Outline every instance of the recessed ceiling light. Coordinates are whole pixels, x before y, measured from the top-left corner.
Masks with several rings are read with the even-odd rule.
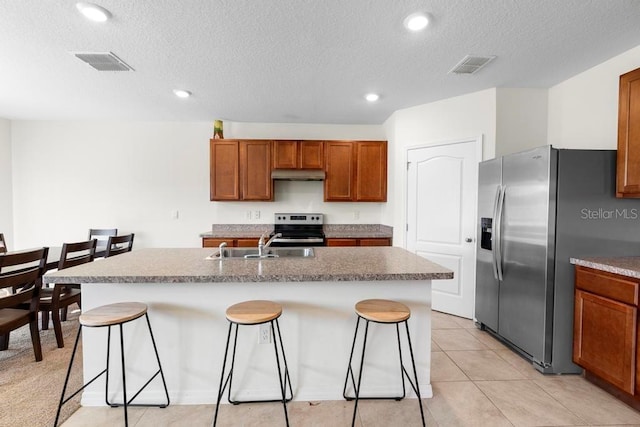
[[[94,21],[99,22],[105,22],[111,17],[111,13],[106,9],[100,6],[90,3],[80,2],[76,4],[77,9],[87,18]]]
[[[370,93],[366,95],[365,94],[365,99],[370,102],[374,102],[378,100],[379,99],[379,95],[374,93]]]
[[[174,89],[173,91],[175,95],[181,98],[186,98],[190,97],[192,93],[190,91],[178,89]]]
[[[428,26],[429,22],[429,17],[423,13],[419,12],[410,15],[404,19],[404,25],[408,30],[416,32],[422,30]]]

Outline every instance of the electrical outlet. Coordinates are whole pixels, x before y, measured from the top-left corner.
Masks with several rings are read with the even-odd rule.
[[[178,218],[179,220],[179,211],[177,210],[172,210],[170,214],[171,219],[177,220]]]
[[[245,217],[247,220],[251,220],[252,216],[252,212],[250,211],[246,211],[245,216]]]
[[[354,220],[358,220],[360,216],[360,212],[358,211],[353,211],[353,218]]]
[[[260,326],[258,342],[260,344],[267,344],[271,343],[271,330],[270,325],[271,324],[268,323],[260,325]]]
[[[255,210],[253,213],[253,218],[257,220],[260,219],[261,213],[261,211],[259,210]]]

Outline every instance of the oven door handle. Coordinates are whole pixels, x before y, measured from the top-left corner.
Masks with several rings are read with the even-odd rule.
[[[274,243],[323,243],[325,239],[321,238],[277,238],[272,241]]]

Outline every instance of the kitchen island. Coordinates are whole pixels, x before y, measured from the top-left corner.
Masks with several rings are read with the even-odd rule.
[[[237,302],[254,299],[269,299],[284,305],[280,324],[292,381],[295,400],[336,400],[342,398],[342,391],[355,323],[354,305],[359,300],[373,298],[393,299],[408,305],[413,313],[409,321],[422,397],[432,396],[430,381],[431,317],[431,279],[452,279],[451,271],[400,248],[390,247],[369,248],[314,248],[316,256],[306,258],[245,259],[206,259],[218,250],[210,248],[178,249],[144,249],[49,274],[44,277],[45,283],[82,283],[83,310],[114,302],[137,301],[147,303],[172,402],[176,404],[199,404],[215,402],[228,324],[225,318],[225,308]],[[278,396],[273,347],[259,342],[259,327],[240,327],[234,383],[237,399],[251,399]],[[372,323],[365,367],[366,373],[362,393],[391,395],[402,388],[397,367],[395,328]],[[125,342],[127,354],[128,388],[136,390],[154,369],[152,349],[144,321],[125,326]],[[85,378],[91,378],[104,367],[106,330],[83,330],[83,366]],[[104,405],[104,382],[100,380],[85,389],[82,400],[83,406]],[[148,401],[161,396],[161,386],[154,380],[138,399]],[[112,378],[119,378],[117,370]]]

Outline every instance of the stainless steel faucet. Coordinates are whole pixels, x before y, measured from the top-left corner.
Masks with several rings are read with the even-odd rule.
[[[262,234],[259,240],[258,245],[258,256],[263,258],[264,254],[264,249],[269,247],[275,239],[281,237],[282,235],[281,233],[277,233],[272,236],[268,240],[265,244],[265,238],[266,238],[271,234],[267,231]]]
[[[224,258],[224,249],[227,245],[227,242],[222,242],[219,246],[219,258]]]

